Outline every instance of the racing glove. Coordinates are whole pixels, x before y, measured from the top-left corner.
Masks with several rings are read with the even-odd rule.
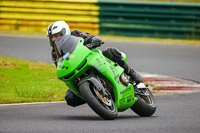
[[[91,38],[91,43],[86,46],[90,49],[93,49],[102,45],[103,44],[105,43],[97,36],[95,36]]]
[[[84,40],[84,44],[87,48],[92,49],[97,48],[95,47],[101,46],[101,44],[105,43],[103,42],[102,41],[98,36],[93,36],[92,34],[84,32],[77,30],[75,30],[71,32],[71,35],[79,37],[82,37]]]

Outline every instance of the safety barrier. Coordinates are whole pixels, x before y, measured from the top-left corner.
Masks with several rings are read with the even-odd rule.
[[[200,39],[200,4],[183,4],[161,3],[151,3],[123,2],[88,0],[0,0],[0,30],[13,30],[30,31],[45,32],[48,25],[54,21],[63,20],[67,21],[70,26],[72,30],[76,29],[84,31],[89,32],[95,35],[101,34],[102,35],[109,35],[132,36],[147,37],[170,38],[195,39]]]
[[[133,2],[116,2],[100,1],[100,12],[99,16],[100,20],[100,34],[109,34],[127,36],[138,36],[149,37],[170,38],[194,39],[200,39],[200,4],[184,4],[162,3],[139,3]]]
[[[1,0],[0,3],[0,29],[5,30],[11,30],[32,31],[43,32],[45,33],[47,26],[51,23],[58,20],[63,20],[67,21],[70,26],[71,30],[77,29],[81,30],[95,34],[95,35],[99,33],[98,21],[99,7],[97,4],[97,0]]]

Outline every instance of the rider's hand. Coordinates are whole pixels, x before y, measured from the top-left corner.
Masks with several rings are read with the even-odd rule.
[[[95,48],[100,46],[105,42],[101,42],[103,41],[97,36],[95,36],[91,38],[91,42],[92,48]]]
[[[83,38],[87,38],[88,37],[87,33],[78,31],[80,32],[80,36]]]

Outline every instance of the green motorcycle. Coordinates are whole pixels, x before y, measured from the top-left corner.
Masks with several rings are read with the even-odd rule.
[[[65,53],[63,57],[58,55],[57,68],[57,76],[60,80],[64,81],[67,86],[78,96],[86,101],[86,102],[91,108],[95,112],[100,116],[105,119],[112,120],[117,117],[118,112],[122,112],[130,108],[137,114],[140,116],[149,116],[153,115],[156,110],[156,106],[154,98],[148,87],[142,83],[142,87],[141,85],[134,86],[129,79],[129,77],[124,73],[124,69],[108,58],[103,55],[101,51],[96,49],[90,50],[83,45],[83,39],[80,39],[75,49],[71,54]],[[123,60],[127,61],[126,55],[122,52]]]

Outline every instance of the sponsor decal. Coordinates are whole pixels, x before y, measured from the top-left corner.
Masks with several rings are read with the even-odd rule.
[[[73,54],[72,53],[71,58],[74,58],[76,56]]]
[[[103,70],[94,64],[92,65],[95,67],[102,72],[103,72]]]
[[[70,54],[68,51],[64,56],[63,54],[63,59],[66,59]]]
[[[70,67],[59,65],[56,67],[59,69],[64,69],[65,67],[66,70]]]
[[[127,103],[129,103],[131,100],[132,99],[127,99]]]
[[[128,88],[120,92],[121,95],[122,93],[122,95],[126,93],[131,90],[131,87]]]
[[[125,102],[125,98],[123,98],[119,100],[120,104],[124,103]]]
[[[114,75],[114,80],[117,81],[118,80],[120,75],[116,73],[115,72],[112,66],[110,66],[110,68],[112,71]]]

